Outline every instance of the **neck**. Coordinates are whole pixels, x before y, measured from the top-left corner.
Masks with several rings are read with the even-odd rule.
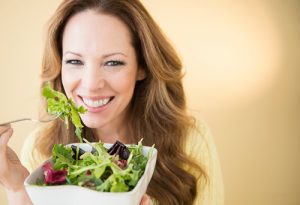
[[[114,130],[99,128],[95,128],[97,129],[93,129],[93,132],[96,137],[101,141],[105,143],[112,143],[112,144],[117,140],[122,142],[123,143],[128,143],[128,140],[126,136],[128,136],[127,133],[128,133],[126,128],[122,128]]]
[[[93,129],[94,136],[95,136],[101,141],[105,143],[113,143],[117,140],[123,143],[129,143],[129,132],[128,127],[126,122],[128,121],[126,119],[124,115],[124,117],[120,118],[101,127]]]
[[[129,128],[127,123],[129,119],[129,117],[128,112],[124,111],[118,117],[106,124],[100,127],[96,128],[93,129],[94,136],[95,136],[101,141],[105,143],[113,143],[117,140],[125,144],[129,144],[130,142],[130,133]]]

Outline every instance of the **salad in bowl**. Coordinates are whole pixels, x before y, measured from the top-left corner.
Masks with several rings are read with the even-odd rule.
[[[68,121],[69,117],[76,128],[76,135],[79,139],[80,143],[75,143],[66,145],[60,144],[55,144],[52,151],[52,156],[28,176],[24,183],[27,191],[33,203],[46,205],[49,204],[71,204],[96,203],[108,205],[138,205],[142,197],[145,193],[154,171],[157,155],[157,150],[153,147],[143,146],[142,140],[135,144],[126,145],[119,141],[117,141],[113,144],[104,143],[100,141],[91,143],[81,137],[81,133],[82,125],[78,114],[86,112],[83,107],[77,107],[71,99],[67,99],[62,93],[53,90],[47,83],[43,91],[48,103],[48,113],[60,116]]]

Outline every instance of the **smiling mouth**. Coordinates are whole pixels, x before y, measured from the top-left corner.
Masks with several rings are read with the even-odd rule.
[[[83,103],[89,107],[94,108],[98,108],[106,105],[113,100],[114,97],[110,97],[97,100],[94,100],[87,98],[82,97],[82,101],[85,102]]]

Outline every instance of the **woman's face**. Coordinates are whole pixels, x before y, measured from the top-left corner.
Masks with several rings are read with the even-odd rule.
[[[130,31],[124,23],[117,18],[112,16],[95,12],[96,11],[88,10],[77,14],[70,19],[66,25],[63,35],[62,48],[63,46],[62,71],[62,80],[63,86],[68,97],[73,99],[76,104],[84,106],[89,111],[81,116],[83,123],[88,127],[97,129],[98,134],[114,134],[123,128],[126,124],[126,117],[128,113],[128,106],[133,96],[135,85],[137,80],[143,79],[144,75],[143,71],[138,69],[138,65],[134,48],[131,41]]]

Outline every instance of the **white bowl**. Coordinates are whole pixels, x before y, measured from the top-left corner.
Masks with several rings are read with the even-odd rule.
[[[24,183],[26,189],[34,205],[77,205],[89,204],[114,205],[139,205],[142,197],[146,192],[149,183],[153,174],[156,162],[157,156],[157,151],[154,147],[152,155],[147,164],[143,175],[137,184],[134,189],[128,192],[101,192],[78,186],[72,185],[63,185],[45,186],[41,186],[35,185],[38,178],[42,178],[43,174],[42,166],[41,166],[31,173],[26,179]],[[87,144],[79,144],[82,149],[86,151],[90,151],[91,147]],[[145,156],[152,147],[143,146],[143,153]],[[109,148],[113,144],[104,144],[105,148]],[[47,160],[50,161],[51,159]]]

